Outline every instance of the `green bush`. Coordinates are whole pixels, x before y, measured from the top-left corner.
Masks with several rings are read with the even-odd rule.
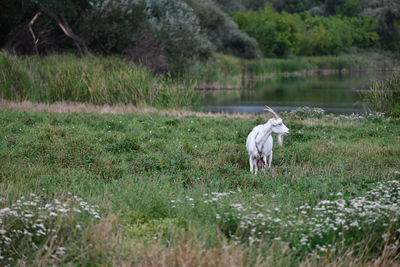
[[[371,47],[377,44],[379,37],[377,33],[377,20],[370,17],[354,18],[340,16],[322,17],[315,17],[305,14],[291,14],[284,12],[280,13],[276,12],[272,6],[266,5],[263,10],[245,13],[237,12],[233,14],[235,21],[239,24],[240,28],[258,41],[261,50],[265,56],[273,57],[276,56],[281,57],[293,54],[310,56],[338,54],[353,46],[364,48]]]
[[[371,47],[376,44],[379,38],[376,32],[377,25],[377,21],[369,16],[361,19],[345,17],[331,16],[333,17],[306,17],[306,28],[310,28],[300,35],[301,40],[299,43],[299,55],[322,55],[337,54],[344,51],[348,48],[352,46],[363,48]]]
[[[235,13],[232,15],[242,30],[243,30],[258,41],[261,50],[265,56],[283,56],[294,52],[293,49],[297,47],[298,33],[300,31],[301,21],[299,15],[291,15],[287,13],[277,13],[272,7],[267,5],[262,11],[250,12],[246,14],[239,13]]]

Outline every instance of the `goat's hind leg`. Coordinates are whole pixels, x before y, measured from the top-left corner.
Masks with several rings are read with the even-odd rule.
[[[253,158],[253,163],[254,169],[255,170],[254,173],[256,176],[259,169],[258,166],[258,161],[257,163],[258,159],[256,157],[254,160]]]
[[[254,166],[252,156],[249,157],[250,172],[253,173],[254,170]]]
[[[267,157],[265,154],[262,159],[263,160],[262,164],[263,162],[262,167],[262,169],[265,173],[268,168]]]

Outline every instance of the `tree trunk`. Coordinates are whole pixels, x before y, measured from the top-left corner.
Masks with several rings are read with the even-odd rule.
[[[54,19],[58,25],[64,33],[66,35],[74,40],[74,44],[78,49],[81,54],[86,55],[91,55],[88,48],[86,44],[79,36],[74,33],[63,16],[60,15],[60,16],[55,13],[51,10],[45,7],[40,7],[43,13],[44,13]]]
[[[17,53],[18,47],[22,44],[28,41],[29,35],[33,42],[33,49],[37,55],[39,53],[37,45],[39,41],[39,37],[36,36],[34,32],[32,27],[39,17],[44,14],[52,18],[62,30],[64,34],[72,39],[80,54],[92,56],[85,42],[77,35],[73,32],[68,23],[64,17],[43,6],[39,6],[39,10],[32,18],[28,23],[17,27],[13,31],[8,34],[7,40],[3,48],[10,53],[14,54]]]

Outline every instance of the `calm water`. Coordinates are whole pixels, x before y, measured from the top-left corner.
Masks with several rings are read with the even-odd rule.
[[[282,77],[274,80],[268,79],[254,81],[252,89],[246,88],[231,90],[201,91],[200,93],[204,97],[199,109],[205,111],[213,112],[244,113],[259,113],[263,110],[262,106],[266,104],[278,111],[287,111],[306,106],[311,107],[322,108],[328,113],[340,113],[344,114],[355,113],[361,113],[365,111],[366,104],[363,100],[363,93],[367,90],[374,79],[379,79],[390,74],[381,72],[358,72],[347,74],[338,74],[327,76],[299,77]]]

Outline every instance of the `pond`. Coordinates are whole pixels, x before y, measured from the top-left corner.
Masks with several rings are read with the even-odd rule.
[[[363,95],[369,88],[373,80],[380,79],[392,73],[393,72],[352,72],[352,73],[302,77],[281,77],[273,79],[254,79],[246,83],[251,84],[250,88],[215,90],[200,90],[199,93],[202,97],[201,103],[198,109],[202,111],[211,112],[244,113],[261,113],[265,104],[270,106],[277,111],[287,111],[294,110],[300,107],[322,108],[328,113],[345,114],[358,113],[362,113],[366,111],[367,104],[363,99]]]

